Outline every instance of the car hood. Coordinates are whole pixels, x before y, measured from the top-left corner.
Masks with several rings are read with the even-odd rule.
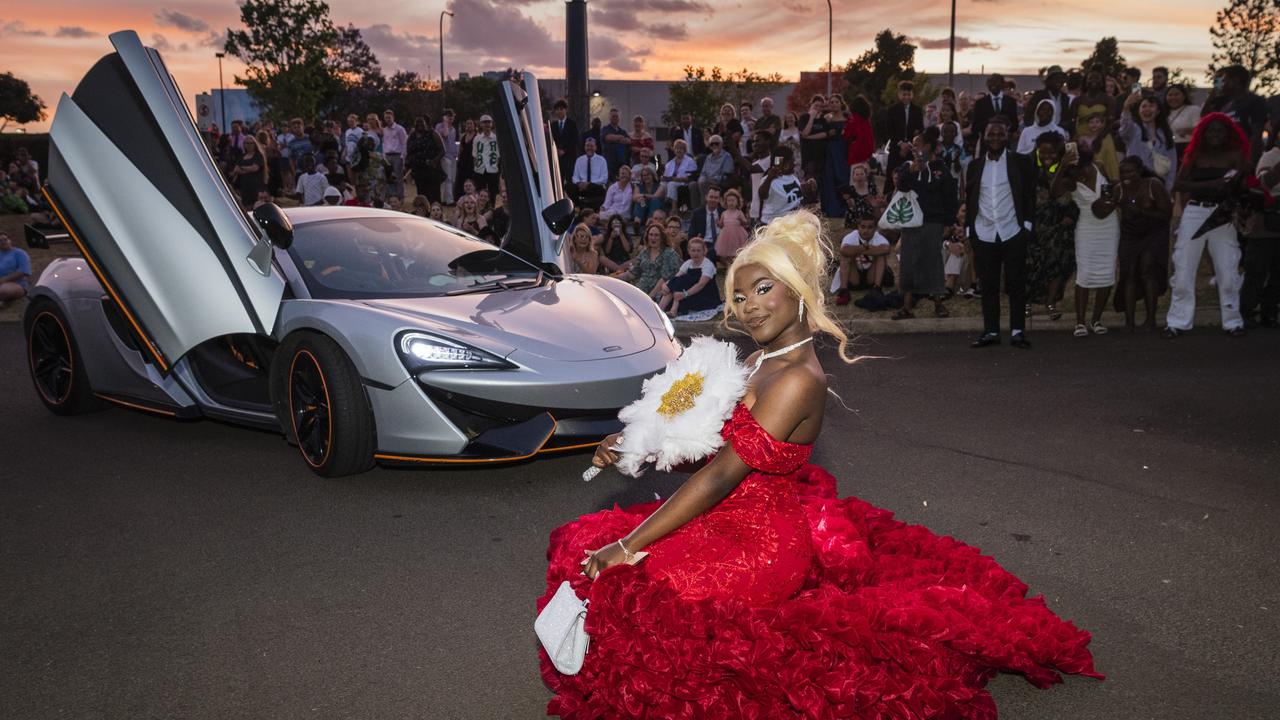
[[[633,309],[620,299],[599,287],[574,280],[549,281],[542,286],[463,295],[420,298],[366,300],[361,302],[373,308],[398,314],[411,322],[416,319],[434,326],[444,325],[465,328],[469,334],[482,335],[507,347],[558,361],[588,361],[619,357],[645,351],[656,344],[654,332]]]

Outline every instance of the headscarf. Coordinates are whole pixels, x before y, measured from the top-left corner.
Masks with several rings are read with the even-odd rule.
[[[1038,124],[1038,111],[1036,115],[1037,124],[1031,125],[1024,128],[1019,136],[1017,152],[1021,154],[1028,154],[1034,150],[1039,137],[1046,132],[1056,132],[1065,139],[1069,137],[1068,133],[1051,119],[1049,123],[1042,125]],[[1041,106],[1048,104],[1052,108],[1056,107],[1051,99],[1041,99],[1036,107],[1037,112]]]

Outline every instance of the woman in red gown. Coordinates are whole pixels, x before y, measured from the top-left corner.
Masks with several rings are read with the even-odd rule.
[[[746,362],[758,366],[724,430],[725,446],[665,501],[601,511],[568,523],[551,533],[546,592],[537,604],[540,611],[564,579],[590,604],[585,627],[592,640],[581,672],[570,677],[558,673],[541,650],[542,677],[555,696],[547,713],[568,718],[752,718],[996,718],[996,708],[984,685],[1000,670],[1018,672],[1039,688],[1061,681],[1060,672],[1099,678],[1087,648],[1091,635],[1054,615],[1040,597],[1026,598],[1027,586],[972,546],[893,519],[892,513],[854,498],[837,498],[833,476],[807,461],[822,424],[827,381],[810,341],[817,330],[839,339],[841,357],[850,363],[846,336],[824,307],[827,255],[816,216],[804,211],[774,220],[739,254],[727,273],[728,307],[762,348]],[[600,467],[616,462],[612,436],[602,443],[593,462]],[[642,549],[650,555],[637,565],[625,561]]]

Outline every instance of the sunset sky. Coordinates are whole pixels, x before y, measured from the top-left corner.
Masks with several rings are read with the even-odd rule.
[[[591,75],[596,78],[675,79],[687,64],[780,73],[791,80],[827,61],[827,11],[826,4],[796,0],[589,0]],[[1157,65],[1184,68],[1193,80],[1201,81],[1211,53],[1209,30],[1219,3],[1212,0],[1135,0],[1110,4],[1092,0],[959,0],[957,71],[998,70],[1012,74],[1031,73],[1048,64],[1078,65],[1102,35],[1116,35],[1127,60],[1147,70]],[[69,91],[97,58],[111,50],[106,35],[118,29],[133,29],[160,51],[188,99],[219,84],[215,52],[227,27],[239,27],[239,6],[231,0],[173,0],[161,3],[138,0],[59,0],[54,3],[24,5],[22,17],[0,15],[0,71],[11,71],[29,82],[53,112],[60,94]],[[516,66],[550,77],[563,77],[564,8],[561,0],[450,0],[446,3],[329,0],[334,23],[359,27],[387,74],[402,68],[438,79],[438,17],[446,6],[457,14],[445,20],[446,67],[450,75]],[[887,27],[917,42],[917,70],[946,71],[950,5],[946,0],[896,0],[882,3],[859,0],[834,0],[834,58],[838,67],[868,48],[876,32]],[[241,66],[229,57],[224,67],[228,87]],[[49,121],[30,125],[32,131],[45,130]]]

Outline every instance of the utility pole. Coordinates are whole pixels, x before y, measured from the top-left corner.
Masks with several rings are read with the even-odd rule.
[[[951,0],[951,20],[950,43],[948,87],[954,87],[954,60],[956,45],[956,0]]]
[[[832,72],[833,55],[832,51],[833,43],[833,17],[832,0],[827,0],[829,15],[829,29],[827,81],[827,90],[826,94],[829,99],[831,97],[833,85]]]
[[[225,56],[225,52],[216,52],[215,54],[218,60],[219,74],[219,105],[221,109],[221,120],[220,133],[224,133],[228,132],[226,121],[225,90],[223,80],[222,60]]]
[[[444,110],[447,106],[445,65],[444,64],[444,47],[443,22],[446,15],[453,17],[454,13],[447,10],[442,10],[439,17],[439,25],[440,61],[441,83],[441,94],[442,102],[441,115],[443,115]]]

